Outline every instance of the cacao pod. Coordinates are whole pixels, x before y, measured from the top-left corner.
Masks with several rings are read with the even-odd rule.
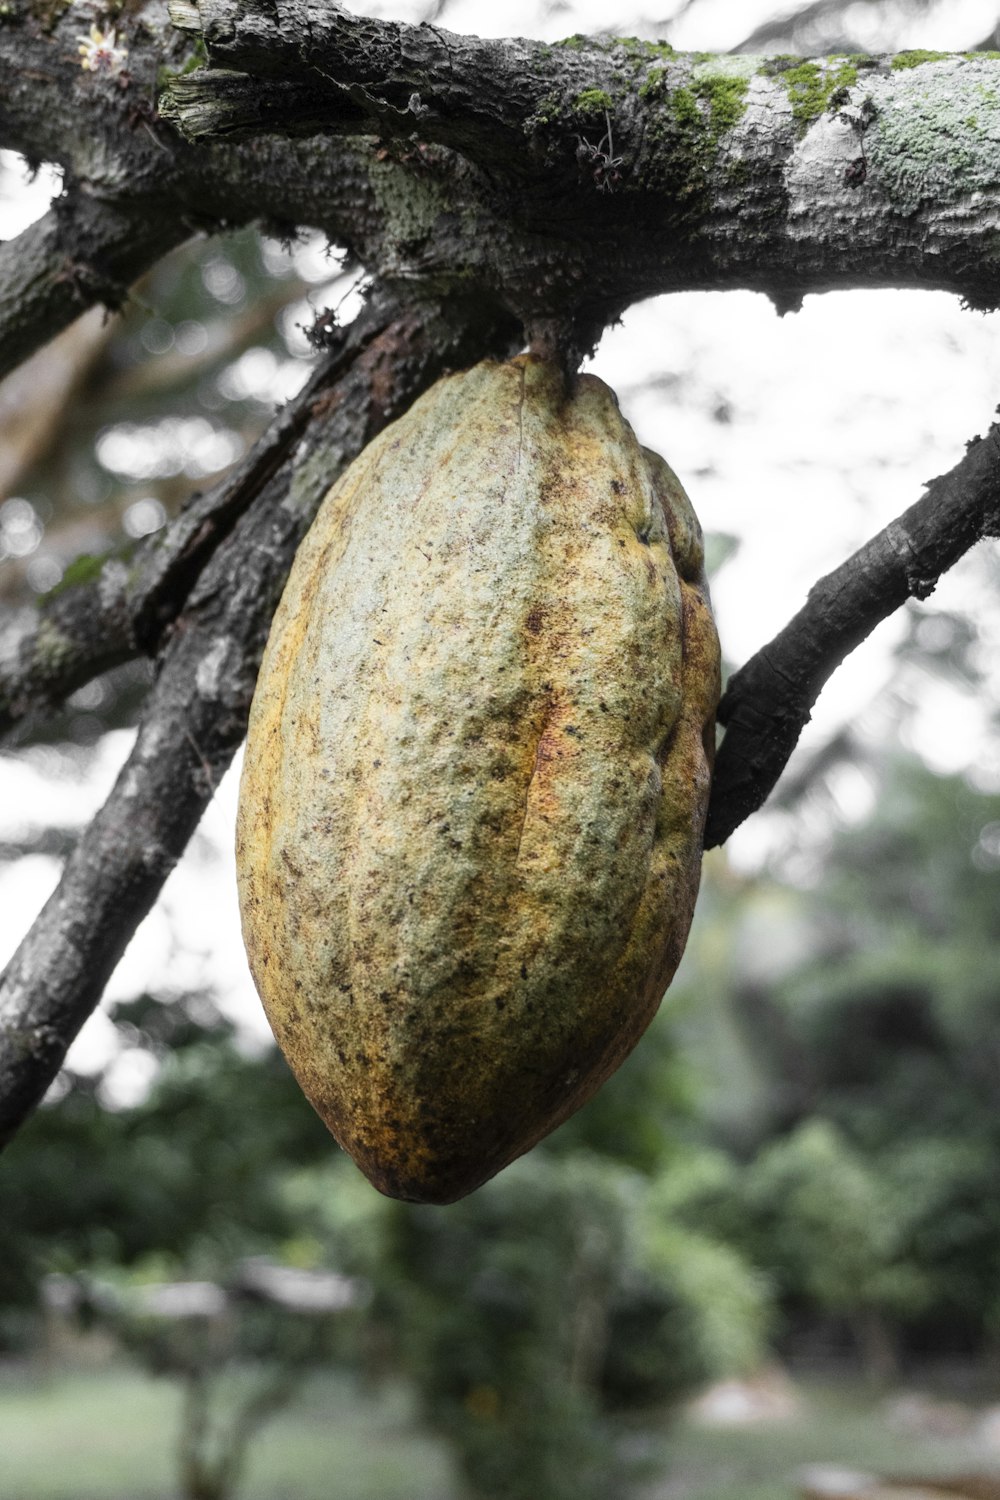
[[[242,924],[252,972],[276,1037],[307,1097],[374,1185],[391,1196],[443,1204],[470,1192],[567,1118],[619,1066],[651,1019],[682,953],[697,891],[719,685],[719,649],[705,585],[700,527],[669,466],[639,445],[607,385],[583,375],[568,391],[555,364],[524,356],[444,378],[366,448],[330,491],[296,558],[269,637],[251,713],[237,824]]]

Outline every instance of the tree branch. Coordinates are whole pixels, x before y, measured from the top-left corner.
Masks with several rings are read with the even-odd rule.
[[[942,574],[979,540],[1000,534],[1000,425],[992,425],[985,439],[975,439],[956,468],[932,481],[925,495],[834,571],[811,588],[807,602],[782,631],[731,677],[719,709],[719,721],[727,726],[717,759],[706,831],[706,848],[721,844],[768,797],[811,715],[812,707],[832,672],[871,631],[909,598],[928,598]]]
[[[492,263],[488,274],[524,319],[590,303],[610,317],[631,300],[671,289],[738,285],[768,291],[783,305],[832,286],[893,284],[945,287],[984,307],[996,306],[997,251],[991,226],[1000,207],[999,60],[983,57],[776,59],[675,54],[663,44],[577,39],[556,47],[514,38],[499,42],[349,15],[335,8],[308,10],[293,0],[199,0],[173,8],[191,25],[196,15],[214,67],[174,79],[163,107],[192,139],[236,133],[335,134],[369,129],[404,143],[414,164],[421,162],[447,197],[454,168],[426,145],[448,148],[486,174],[518,229],[563,243],[564,274],[549,278],[510,224],[500,230],[507,271]],[[485,212],[476,184],[463,184]]]
[[[65,189],[48,214],[13,241],[0,245],[0,378],[87,308],[101,302],[114,308],[123,302],[129,286],[167,251],[198,231],[221,231],[266,218],[275,232],[292,234],[299,225],[323,228],[339,244],[351,246],[353,231],[373,239],[379,210],[358,166],[358,147],[346,142],[333,151],[324,143],[270,141],[251,148],[205,142],[194,150],[158,114],[154,105],[158,83],[170,64],[186,65],[185,39],[166,24],[161,4],[129,5],[119,19],[118,33],[128,44],[127,68],[110,78],[81,69],[79,51],[80,13],[75,7],[53,8],[10,0],[0,21],[0,144],[22,151],[33,165],[48,159],[64,168]]]
[[[66,585],[42,599],[37,606],[21,607],[0,623],[0,734],[5,733],[28,712],[53,709],[84,683],[139,654],[127,601],[128,568],[123,556],[94,561],[95,576],[89,584]]]
[[[73,571],[88,577],[58,587],[32,607],[21,608],[0,626],[0,735],[29,713],[49,711],[84,683],[128,659],[158,651],[204,566],[282,463],[311,418],[317,398],[359,354],[379,330],[369,321],[352,326],[339,353],[327,359],[299,394],[285,406],[250,452],[207,494],[195,496],[180,515],[162,531],[143,542],[103,558],[79,559]]]
[[[190,32],[168,27],[157,4],[129,6],[121,23],[129,45],[128,68],[115,80],[97,78],[79,67],[77,13],[69,6],[46,31],[24,0],[10,0],[16,20],[0,25],[0,140],[66,166],[68,194],[59,211],[84,223],[102,211],[121,216],[122,232],[97,232],[75,292],[49,286],[8,357],[11,361],[108,288],[112,296],[169,241],[196,226],[222,228],[265,217],[273,224],[319,226],[401,297],[458,297],[512,311],[530,330],[543,322],[581,348],[636,299],[674,290],[746,287],[767,292],[784,311],[811,290],[876,285],[943,287],[984,308],[996,306],[1000,281],[1000,62],[994,58],[829,58],[810,61],[673,54],[665,45],[640,42],[494,42],[352,16],[334,6],[304,6],[297,0],[211,0],[174,6],[174,13],[203,28],[216,67],[175,73],[154,109],[159,77],[189,60]],[[77,255],[44,243],[37,252],[47,275]],[[153,240],[130,248],[131,226],[141,223]]]
[[[432,25],[415,26],[351,15],[337,6],[314,7],[307,18],[297,0],[243,5],[231,0],[200,0],[199,5],[175,4],[169,7],[176,24],[201,32],[214,66],[175,80],[169,91],[170,111],[190,138],[247,129],[308,135],[318,131],[346,133],[370,132],[440,142],[482,163],[532,176],[523,126],[554,85],[578,93],[594,81],[595,64],[604,80],[615,72],[600,44],[562,51],[519,38],[496,41],[446,32]]]
[[[0,379],[97,301],[115,309],[124,303],[128,287],[160,257],[190,236],[190,225],[175,216],[171,219],[151,218],[139,211],[79,194],[28,227],[13,240],[0,244]]]
[[[158,679],[150,695],[135,746],[108,799],[68,860],[58,887],[0,979],[0,1144],[8,1141],[51,1084],[77,1031],[96,1004],[119,957],[185,846],[241,739],[269,622],[296,548],[322,497],[344,465],[448,366],[512,350],[511,324],[457,324],[442,314],[409,312],[392,318],[372,307],[362,317],[358,357],[313,404],[313,420],[295,450],[275,472],[201,572],[163,652]]]

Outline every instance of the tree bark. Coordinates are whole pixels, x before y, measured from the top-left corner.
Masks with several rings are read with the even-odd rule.
[[[368,20],[300,0],[206,0],[172,7],[185,29],[170,28],[156,6],[130,7],[122,23],[128,65],[112,80],[80,69],[75,11],[47,30],[26,0],[13,0],[0,26],[0,143],[64,165],[67,185],[61,220],[23,243],[0,276],[0,346],[19,328],[20,290],[35,298],[30,320],[47,338],[64,319],[94,300],[121,298],[123,284],[191,231],[256,221],[321,227],[401,296],[448,295],[503,305],[528,326],[558,320],[564,340],[583,349],[631,302],[671,290],[747,287],[766,292],[785,311],[806,293],[851,285],[944,288],[985,309],[997,306],[1000,194],[1000,60],[984,56],[793,60],[675,54],[663,45],[631,41],[485,42],[443,31]],[[181,72],[198,27],[213,65]],[[14,259],[40,267],[26,288],[15,274]]]
[[[551,313],[561,293],[525,272],[534,263],[523,237],[532,234],[573,248],[582,277],[562,293],[567,310],[575,312],[582,299],[609,313],[643,296],[681,288],[734,285],[764,289],[785,306],[833,285],[935,285],[958,291],[976,305],[996,306],[993,273],[996,251],[981,238],[1000,201],[999,105],[993,102],[1000,61],[970,55],[923,61],[913,53],[894,58],[775,59],[681,55],[660,43],[574,38],[561,45],[461,37],[434,27],[380,22],[293,0],[199,0],[173,6],[173,14],[202,33],[213,66],[177,79],[168,92],[168,110],[191,138],[241,133],[344,134],[368,128],[379,136],[446,147],[502,185],[505,218],[512,212],[519,230],[502,237],[503,263],[489,272],[523,318]],[[486,208],[476,191],[474,212]]]

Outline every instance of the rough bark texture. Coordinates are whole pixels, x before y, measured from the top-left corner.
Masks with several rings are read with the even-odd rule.
[[[201,0],[182,9],[200,26],[214,67],[176,81],[170,92],[170,112],[192,138],[236,132],[345,133],[368,127],[382,136],[446,146],[504,185],[505,219],[513,209],[515,221],[496,245],[497,263],[478,267],[530,319],[559,309],[578,316],[582,302],[605,315],[628,300],[685,286],[743,285],[765,289],[780,302],[793,304],[807,291],[861,282],[945,286],[982,305],[995,306],[996,247],[986,243],[1000,203],[998,60],[971,55],[910,66],[915,57],[801,60],[677,55],[665,46],[619,39],[596,43],[577,37],[562,45],[464,38],[431,26],[413,27],[352,17],[334,8],[267,0]],[[544,280],[545,265],[527,250],[525,235],[574,247],[570,281],[560,290]],[[467,264],[452,242],[453,269]],[[438,174],[449,197],[446,162]]]
[[[885,284],[950,289],[980,307],[996,307],[1000,282],[1000,62],[994,55],[800,60],[681,56],[662,45],[630,41],[492,42],[350,16],[337,5],[293,0],[207,0],[170,6],[129,0],[118,9],[115,66],[102,72],[80,67],[81,8],[47,0],[9,0],[0,13],[0,145],[62,165],[66,190],[47,216],[0,250],[0,375],[90,306],[121,304],[131,282],[186,236],[262,221],[271,232],[318,226],[412,311],[387,328],[365,316],[328,398],[297,405],[234,478],[186,512],[161,540],[117,560],[0,630],[1,723],[57,703],[78,684],[129,654],[160,651],[161,669],[134,753],[109,802],[67,863],[62,883],[0,983],[0,1089],[5,1137],[38,1099],[197,819],[240,735],[268,617],[307,517],[338,466],[446,364],[471,364],[516,342],[518,319],[535,347],[572,362],[631,301],[672,290],[754,287],[791,309],[806,291]],[[828,671],[890,608],[922,591],[980,535],[995,533],[996,437],[994,433],[908,513],[816,590],[804,610],[731,684],[723,707],[729,723],[713,798],[710,836],[719,841],[767,794]]]
[[[946,288],[985,308],[997,303],[1000,194],[1000,60],[972,54],[911,65],[913,58],[796,60],[680,55],[661,45],[623,40],[547,45],[516,40],[501,43],[349,16],[334,7],[260,0],[173,6],[188,30],[170,28],[157,7],[132,7],[122,24],[128,65],[113,79],[81,70],[74,10],[47,31],[24,0],[0,19],[0,142],[61,163],[68,176],[59,234],[30,230],[32,320],[45,337],[76,307],[122,291],[123,283],[189,231],[257,220],[319,226],[405,295],[446,294],[499,301],[530,325],[555,319],[584,346],[631,301],[671,290],[741,286],[765,290],[784,309],[807,293],[839,286],[905,285]],[[179,72],[192,43],[192,27],[205,38],[212,67]],[[0,301],[0,333],[23,321],[8,301]],[[22,285],[11,264],[0,284]]]

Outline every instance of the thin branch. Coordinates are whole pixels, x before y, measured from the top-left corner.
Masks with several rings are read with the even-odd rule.
[[[64,861],[72,851],[78,837],[78,829],[58,826],[42,827],[34,827],[21,836],[8,836],[0,841],[0,864],[17,860],[29,855],[47,855]]]
[[[241,740],[269,622],[296,548],[324,493],[346,463],[383,427],[449,366],[512,350],[511,323],[462,325],[429,311],[390,316],[371,306],[361,318],[360,354],[313,403],[313,422],[200,573],[167,642],[134,747],[108,799],[69,858],[58,887],[0,979],[0,1144],[8,1141],[53,1080],[75,1035],[98,1001],[111,972],[185,846]]]
[[[354,325],[337,356],[327,359],[302,390],[280,413],[247,455],[210,491],[194,498],[168,527],[142,543],[93,562],[87,580],[62,585],[34,605],[20,609],[0,625],[0,735],[5,733],[26,714],[51,710],[81,685],[124,661],[146,653],[154,654],[182,608],[202,568],[282,463],[308,423],[317,398],[378,331],[370,325]]]
[[[985,438],[974,440],[956,468],[932,481],[923,497],[810,590],[806,604],[776,637],[731,677],[718,713],[727,728],[718,755],[706,833],[706,848],[721,844],[768,797],[799,738],[823,685],[845,657],[908,598],[928,598],[942,574],[978,541],[1000,532],[1000,425],[994,424]]]
[[[180,216],[153,216],[138,206],[127,207],[81,194],[53,209],[11,241],[0,244],[0,379],[96,302],[115,309],[123,304],[129,286],[164,254],[189,237],[192,230]]]

